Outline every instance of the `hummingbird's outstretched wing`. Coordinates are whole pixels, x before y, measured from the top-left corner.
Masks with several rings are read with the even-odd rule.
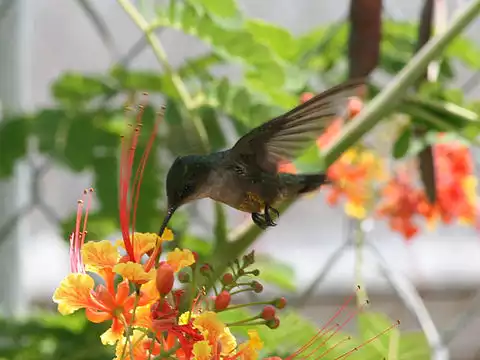
[[[348,98],[359,94],[366,83],[363,78],[348,81],[327,90],[315,96],[311,99],[284,114],[273,119],[252,130],[237,141],[230,151],[231,160],[252,166],[257,165],[259,170],[273,173],[277,172],[279,161],[290,161],[294,159],[318,138],[335,117],[342,116],[346,113]]]

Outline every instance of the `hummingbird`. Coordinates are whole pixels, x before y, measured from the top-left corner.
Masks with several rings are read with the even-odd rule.
[[[279,211],[273,206],[283,200],[290,199],[317,189],[329,181],[325,173],[291,174],[277,172],[280,162],[293,160],[319,137],[334,118],[346,115],[348,98],[359,94],[365,83],[363,79],[356,79],[340,84],[317,95],[287,112],[264,123],[241,137],[232,148],[205,155],[189,155],[177,157],[172,164],[168,172],[166,182],[166,192],[168,203],[167,212],[159,232],[161,236],[171,217],[180,206],[198,199],[209,198],[244,212],[250,213],[254,223],[262,229],[277,225],[273,220],[279,217]]]

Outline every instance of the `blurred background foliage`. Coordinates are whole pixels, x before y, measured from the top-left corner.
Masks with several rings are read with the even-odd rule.
[[[140,231],[155,231],[164,212],[164,181],[166,170],[174,157],[187,153],[203,153],[224,149],[250,129],[298,104],[302,93],[315,92],[343,81],[351,70],[351,63],[356,61],[347,50],[352,26],[349,19],[313,29],[296,37],[286,29],[263,20],[247,18],[238,8],[234,0],[198,0],[180,1],[170,0],[168,4],[144,14],[148,21],[143,42],[149,42],[163,71],[132,69],[124,58],[102,74],[62,73],[50,88],[56,104],[29,114],[4,114],[5,119],[0,124],[0,177],[10,177],[16,163],[27,155],[31,142],[40,153],[74,172],[91,171],[98,205],[89,218],[89,239],[101,239],[116,232],[118,222],[118,161],[120,137],[124,129],[125,103],[134,105],[142,101],[142,92],[148,92],[150,101],[144,115],[144,129],[139,144],[141,153],[161,102],[166,104],[165,118],[144,174],[136,227]],[[438,141],[437,133],[447,133],[450,138],[466,144],[474,143],[480,129],[478,122],[480,105],[465,98],[461,89],[451,85],[460,64],[474,72],[480,71],[480,45],[460,36],[454,40],[438,61],[439,69],[437,81],[421,83],[416,91],[410,91],[387,118],[405,115],[407,119],[391,149],[391,158],[399,159],[417,156],[422,150]],[[99,342],[100,327],[89,323],[80,315],[65,317],[42,313],[33,319],[17,322],[3,319],[0,328],[0,359],[104,359],[112,355]],[[374,75],[371,79],[369,97],[375,96],[390,79],[406,66],[418,47],[418,23],[399,22],[385,17],[381,24],[380,52]],[[202,260],[215,263],[216,259],[239,255],[225,247],[228,226],[224,208],[218,205],[215,209],[215,219],[210,236],[199,235],[191,229],[194,219],[194,207],[179,210],[171,225],[176,235],[174,246],[187,247],[198,252]],[[423,334],[404,334],[396,328],[358,354],[358,358],[427,359],[429,349]],[[315,325],[291,311],[282,317],[282,326],[273,332],[260,328],[266,344],[266,353],[282,356],[291,353],[315,333]],[[167,27],[198,38],[210,47],[208,52],[186,61],[175,69],[169,64],[161,44],[155,34]],[[257,262],[264,281],[292,293],[296,290],[292,269],[265,256]],[[359,317],[358,336],[364,340],[388,327],[393,322],[384,315],[366,312]],[[315,147],[294,164],[300,172],[324,167],[321,154]],[[240,70],[240,80],[219,75],[224,67],[233,65]],[[72,229],[73,217],[65,219],[65,235]],[[333,359],[341,354],[340,347],[324,358]],[[347,346],[357,342],[355,338]]]

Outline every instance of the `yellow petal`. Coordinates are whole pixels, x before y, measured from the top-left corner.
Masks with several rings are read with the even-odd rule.
[[[469,203],[471,204],[475,204],[477,196],[476,193],[477,179],[473,176],[468,176],[463,179],[462,183],[462,187],[464,191]]]
[[[154,249],[155,245],[156,245],[157,241],[170,241],[174,240],[173,233],[168,227],[164,232],[162,237],[158,236],[158,234],[154,233],[144,233],[136,232],[134,235],[134,239],[133,244],[135,256],[137,259],[139,258],[149,251]],[[125,248],[123,240],[117,240],[117,245]]]
[[[142,302],[146,303],[150,303],[156,301],[159,297],[159,293],[156,287],[155,280],[151,280],[141,286]]]
[[[112,268],[116,265],[119,258],[119,254],[116,246],[113,245],[110,241],[106,240],[96,242],[92,241],[88,242],[83,246],[82,251],[82,256],[84,263],[86,266],[86,270],[90,271],[97,272],[102,269],[108,268]]]
[[[63,315],[68,315],[79,309],[88,307],[90,303],[90,295],[94,285],[94,281],[88,274],[72,273],[62,280],[59,287],[56,290],[52,298],[54,302],[58,304],[58,311]]]
[[[101,341],[103,345],[115,345],[119,339],[120,340],[122,338],[124,330],[125,329],[122,328],[118,329],[120,330],[115,332],[110,328],[104,332],[100,337]]]
[[[260,338],[257,331],[255,330],[248,330],[249,342],[249,346],[250,346],[256,350],[261,350],[263,347],[263,343]]]
[[[131,359],[130,354],[130,347],[129,342],[126,342],[124,336],[117,342],[116,351],[116,356],[113,360],[129,360],[144,359],[148,358],[146,349],[144,349],[143,344],[147,339],[145,334],[139,330],[133,330],[133,333],[130,337],[131,344],[133,345],[133,359]]]
[[[203,335],[207,339],[212,343],[216,343],[224,332],[225,328],[225,324],[221,321],[216,313],[212,311],[205,311],[196,317],[193,322],[194,327],[201,331]],[[205,333],[208,332],[208,335]]]
[[[212,352],[211,346],[210,345],[208,341],[203,340],[195,343],[193,347],[193,351],[194,359],[197,360],[210,360]]]
[[[178,324],[181,325],[185,325],[189,322],[187,321],[191,318],[192,320],[195,316],[193,313],[190,318],[190,311],[188,311],[181,314],[178,320]]]
[[[187,249],[179,250],[181,249],[177,248],[175,250],[167,254],[167,263],[173,268],[176,273],[185,267],[192,265],[196,261],[191,251]]]
[[[151,306],[152,305],[146,305],[144,306],[138,306],[135,313],[135,325],[138,327],[146,328],[147,329],[151,329],[152,327]]]
[[[151,269],[147,274],[142,264],[131,262],[130,261],[125,263],[120,263],[114,266],[113,271],[122,276],[123,278],[133,282],[147,282],[155,278],[155,269]]]
[[[362,219],[366,217],[366,210],[364,206],[348,201],[345,205],[345,213],[353,218]]]
[[[227,356],[232,354],[237,347],[237,343],[236,339],[233,335],[228,327],[225,327],[224,330],[223,334],[219,336],[219,341],[221,345],[221,355],[227,357]]]

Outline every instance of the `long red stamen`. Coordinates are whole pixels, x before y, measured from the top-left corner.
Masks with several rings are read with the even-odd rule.
[[[351,340],[351,338],[352,337],[348,336],[346,337],[337,343],[333,346],[328,349],[324,352],[318,357],[315,359],[320,359],[324,357],[333,350],[339,346],[347,341]]]
[[[358,308],[350,312],[350,314],[344,322],[335,328],[336,329],[318,345],[305,357],[307,358],[309,357],[316,352],[323,346],[336,334],[346,325],[367,305],[368,305],[368,300],[367,302]],[[321,338],[328,334],[323,334]],[[334,345],[337,346],[339,345]]]
[[[128,158],[129,140],[122,136],[121,141],[120,175],[119,198],[119,208],[120,226],[125,247],[127,253],[131,261],[133,258],[133,248],[129,236],[129,218],[127,204],[128,185],[129,180],[128,175]]]
[[[84,202],[83,200],[84,196],[82,196],[82,200],[78,200],[75,228],[74,232],[71,234],[70,239],[71,246],[70,251],[70,262],[71,272],[77,273],[80,272],[84,273],[84,270],[81,261],[81,253],[80,226],[82,218],[83,206]]]
[[[132,237],[133,239],[137,212],[140,190],[142,181],[145,167],[155,140],[157,135],[158,125],[159,121],[163,116],[163,107],[162,110],[154,123],[154,126],[149,138],[147,145],[140,161],[140,163],[135,176],[134,183],[135,189],[134,194],[134,198],[132,228]]]
[[[354,348],[340,356],[334,359],[335,360],[345,359],[363,347],[377,339],[388,332],[397,327],[400,325],[400,321],[398,319],[396,322],[389,327],[373,337],[369,339],[360,345]]]
[[[139,104],[136,118],[135,131],[135,136],[133,144],[132,142],[133,151],[131,159],[130,171],[130,175],[128,181],[131,186],[130,190],[129,207],[129,214],[133,215],[131,212],[135,197],[136,197],[136,184],[138,180],[140,170],[140,166],[138,166],[134,176],[133,182],[131,184],[131,178],[133,167],[135,157],[134,157],[136,149],[140,135],[142,126],[142,120],[146,104]],[[132,218],[131,231],[131,238],[132,244],[134,241],[134,232],[135,222]],[[145,154],[145,151],[141,156],[140,165]]]
[[[83,246],[87,233],[87,222],[90,208],[92,199],[93,188],[89,188],[89,189],[84,190],[84,194],[87,198],[87,203],[85,209],[85,213],[84,218],[82,231],[81,244],[79,245]]]
[[[356,294],[356,293],[350,295],[341,306],[335,313],[319,331],[304,345],[291,355],[284,360],[291,360],[293,359],[306,350],[317,340],[324,336],[325,331],[330,325],[343,311],[351,302],[355,298]],[[360,290],[360,286],[358,286],[356,291]]]

